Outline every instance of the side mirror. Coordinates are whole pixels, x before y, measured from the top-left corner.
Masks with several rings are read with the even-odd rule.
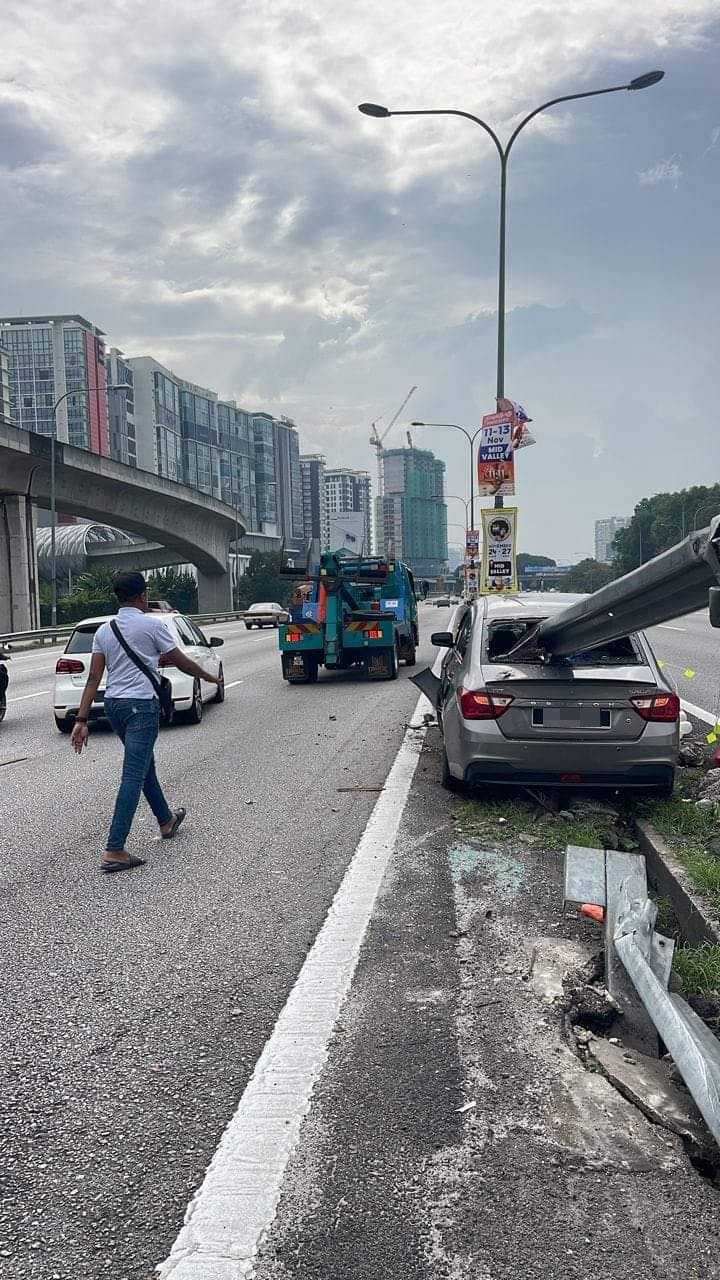
[[[709,614],[711,626],[715,628],[720,627],[720,587],[712,587],[709,591]]]
[[[437,632],[432,634],[430,638],[432,644],[438,647],[448,648],[452,648],[455,642],[454,635],[450,632]]]
[[[217,637],[210,637],[209,642],[209,646],[214,648],[222,646],[224,643],[224,639]]]

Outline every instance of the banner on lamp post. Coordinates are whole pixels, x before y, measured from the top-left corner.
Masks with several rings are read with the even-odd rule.
[[[466,530],[466,543],[465,552],[467,561],[472,561],[477,558],[479,551],[479,530]]]
[[[478,454],[478,493],[483,497],[510,496],[515,493],[514,476],[514,449],[513,444],[514,416],[512,412],[503,412],[483,416],[481,438]]]
[[[497,402],[498,413],[506,413],[512,416],[513,425],[512,432],[512,438],[513,448],[516,450],[536,443],[535,438],[530,431],[527,424],[533,421],[519,403],[507,398],[500,398]]]
[[[503,508],[482,510],[483,547],[480,590],[482,594],[503,593],[512,593],[518,591],[518,583],[516,559],[518,508]]]

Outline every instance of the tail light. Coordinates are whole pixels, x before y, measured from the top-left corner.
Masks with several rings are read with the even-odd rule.
[[[680,701],[676,693],[669,693],[634,697],[630,698],[630,703],[641,718],[649,722],[673,722],[678,720],[680,709]]]
[[[296,643],[300,642],[302,638],[302,633],[293,631],[288,631],[286,634],[286,641],[290,643]]]
[[[84,662],[74,659],[62,658],[57,661],[56,668],[56,674],[82,674],[85,670]]]
[[[382,630],[375,628],[366,629],[366,635],[368,639],[382,639],[383,635]]]
[[[176,665],[169,653],[165,653],[160,656],[158,664],[159,667],[162,668],[174,667]]]
[[[491,695],[485,691],[466,691],[462,687],[458,689],[458,701],[463,718],[469,720],[498,720],[510,706],[514,700],[512,696],[506,695]]]

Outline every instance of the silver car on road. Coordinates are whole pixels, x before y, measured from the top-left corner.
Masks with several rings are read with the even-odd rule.
[[[541,621],[581,597],[554,593],[482,598],[475,604],[457,610],[452,620],[452,631],[432,635],[432,642],[446,650],[433,690],[443,737],[443,784],[453,790],[467,785],[506,784],[565,787],[639,788],[658,794],[671,794],[678,755],[680,704],[676,691],[664,676],[643,633],[625,636],[602,646],[549,662],[545,654],[527,647],[520,659],[506,656]]]

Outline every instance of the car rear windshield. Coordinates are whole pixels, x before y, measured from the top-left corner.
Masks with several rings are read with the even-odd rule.
[[[91,652],[94,637],[97,630],[99,624],[86,627],[78,628],[72,633],[65,651],[67,653],[87,653]]]
[[[256,603],[250,606],[250,612],[271,612],[277,607],[271,603]]]
[[[599,646],[579,651],[569,656],[567,660],[573,667],[619,666],[642,663],[646,661],[635,639],[630,636],[624,636]],[[488,624],[486,631],[486,660],[490,662],[500,661],[544,619],[535,618],[518,620],[499,620]],[[542,662],[544,652],[531,642],[517,660],[523,663]]]

